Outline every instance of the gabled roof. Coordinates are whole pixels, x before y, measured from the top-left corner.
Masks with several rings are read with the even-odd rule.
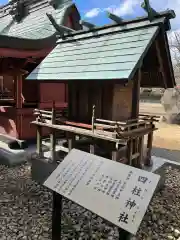
[[[169,25],[169,14],[173,14],[172,10],[162,14],[151,22],[147,18],[143,18],[136,20],[94,29],[90,31],[81,31],[71,35],[66,36],[66,38],[59,40],[57,46],[28,77],[27,79],[52,80],[100,80],[121,79],[128,80],[132,79],[138,68],[141,67],[144,58],[150,47],[157,36],[160,30],[168,29]]]
[[[11,2],[0,8],[0,47],[9,47],[13,48],[15,44],[15,48],[33,49],[37,49],[42,48],[49,44],[50,40],[51,42],[53,37],[55,42],[55,38],[56,30],[52,25],[46,14],[46,13],[50,13],[54,18],[58,24],[64,25],[67,16],[71,11],[75,10],[75,14],[77,14],[79,20],[80,18],[78,11],[74,5],[71,0],[55,0],[57,4],[56,8],[53,7],[49,0],[24,0],[23,2],[24,16],[18,22],[14,15],[16,15],[12,13],[12,8],[14,3]],[[16,3],[17,1],[11,1]]]

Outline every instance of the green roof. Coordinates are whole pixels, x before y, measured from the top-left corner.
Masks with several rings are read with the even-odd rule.
[[[90,31],[81,31],[71,35],[67,35],[65,39],[60,39],[57,46],[54,49],[31,74],[26,79],[39,80],[60,80],[64,81],[69,80],[97,80],[124,79],[128,80],[132,78],[139,67],[143,64],[143,60],[148,51],[160,30],[167,22],[166,17],[160,17],[151,22],[147,18],[137,21],[113,25],[95,29]]]
[[[64,25],[65,18],[71,9],[75,6],[71,0],[56,0],[58,3],[57,7],[55,8],[50,4],[48,0],[39,0],[41,1],[34,0],[28,1],[24,0],[24,5],[25,11],[27,8],[27,14],[20,20],[22,21],[17,21],[10,13],[13,4],[10,3],[0,8],[0,43],[1,47],[7,47],[6,45],[9,40],[8,38],[15,39],[16,41],[21,40],[25,40],[23,41],[29,40],[33,41],[40,40],[43,45],[43,40],[50,38],[55,37],[56,31],[48,18],[46,14],[49,13],[53,16],[57,23]],[[10,47],[13,47],[13,44],[10,44]]]
[[[54,28],[46,15],[46,11],[48,13],[52,13],[54,17],[59,24],[62,24],[63,18],[64,20],[64,15],[67,8],[67,6],[64,7],[60,9],[56,10],[49,9],[51,7],[47,7],[40,11],[36,11],[26,17],[21,23],[15,22],[15,21],[11,24],[12,20],[12,16],[7,16],[7,18],[0,22],[0,34],[19,38],[30,39],[41,39],[46,38],[52,35],[56,32]],[[11,25],[10,29],[8,26],[4,27],[4,25]]]

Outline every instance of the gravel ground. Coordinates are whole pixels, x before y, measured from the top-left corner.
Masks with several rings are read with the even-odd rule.
[[[30,168],[28,164],[24,165],[24,166],[12,168],[7,168],[3,166],[0,166],[0,240],[37,240],[35,239],[47,240],[51,240],[51,226],[52,194],[48,190],[31,180],[30,173]],[[116,228],[103,222],[102,219],[78,206],[70,201],[64,200],[63,205],[63,218],[62,222],[63,226],[63,240],[68,239],[73,239],[86,240],[91,233],[93,239],[106,239],[113,240],[117,239],[118,233]],[[92,219],[92,228],[89,220],[89,219]]]
[[[28,164],[18,167],[11,169],[0,165],[0,240],[18,240],[23,239],[34,240],[38,239],[47,240],[51,240],[51,216],[52,194],[47,190],[31,180],[30,175],[30,168]],[[180,213],[180,170],[168,168],[166,171],[166,176],[167,178],[165,188],[155,196],[143,221],[140,229],[137,235],[133,240],[156,240],[177,239],[180,235]],[[64,200],[63,205],[63,219],[62,223],[63,227],[63,240],[68,239],[77,239],[81,240],[90,239],[102,240],[105,239],[114,240],[118,239],[118,230],[100,218],[84,210],[84,209],[69,201]],[[91,235],[91,238],[87,237]]]

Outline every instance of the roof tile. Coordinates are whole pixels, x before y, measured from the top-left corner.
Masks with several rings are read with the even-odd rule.
[[[157,34],[159,27],[157,26],[150,26],[147,28],[136,29],[132,28],[127,31],[122,30],[122,27],[117,27],[114,33],[111,28],[111,34],[103,35],[100,30],[97,35],[92,33],[79,36],[77,41],[77,36],[74,37],[75,40],[70,39],[68,43],[69,38],[67,36],[67,40],[60,42],[58,45],[26,79],[53,80],[79,80],[96,79],[100,80],[111,79],[129,79],[134,70],[141,61],[142,58],[149,48],[150,44]]]
[[[29,7],[29,13],[21,22],[17,22],[11,17],[13,16],[7,15],[5,13],[4,17],[0,17],[0,34],[12,37],[20,38],[33,39],[43,39],[52,36],[56,31],[54,28],[46,15],[46,13],[51,13],[57,22],[57,23],[62,24],[62,23],[64,19],[64,15],[67,9],[70,5],[71,0],[64,0],[64,4],[58,7],[60,8],[55,10],[52,6],[47,3],[49,2],[44,0],[39,3],[31,4]]]

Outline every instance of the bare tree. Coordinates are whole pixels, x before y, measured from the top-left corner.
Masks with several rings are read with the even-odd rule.
[[[172,59],[173,63],[173,65],[176,81],[178,83],[180,83],[180,32],[174,32],[169,35],[169,41],[171,52]]]
[[[173,62],[175,69],[176,67],[180,69],[180,32],[175,32],[171,33],[171,34],[169,38],[170,47],[172,55]]]

